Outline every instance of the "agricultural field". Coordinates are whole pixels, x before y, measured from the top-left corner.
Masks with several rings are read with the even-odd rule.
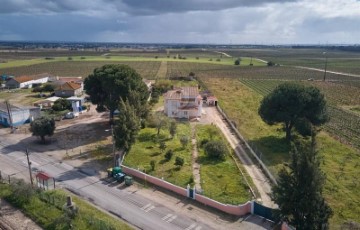
[[[338,50],[334,50],[321,48],[315,49],[303,49],[281,48],[268,48],[266,49],[246,49],[232,50],[224,51],[231,55],[236,56],[238,55],[248,57],[256,57],[268,61],[272,61],[281,65],[294,66],[302,66],[321,69],[324,69],[327,56],[327,69],[331,71],[348,73],[360,75],[360,54],[357,52],[349,52]]]
[[[256,146],[256,150],[271,172],[275,174],[282,168],[282,164],[288,160],[289,156],[290,147],[285,140],[285,135],[280,126],[269,126],[263,122],[257,112],[261,100],[263,96],[257,92],[265,92],[265,89],[260,89],[256,91],[243,83],[237,78],[229,78],[215,77],[209,78],[201,77],[202,82],[216,95],[219,100],[220,105],[231,119],[236,123],[239,130],[252,145]],[[321,132],[318,136],[318,141],[319,153],[322,158],[322,167],[327,176],[324,194],[334,211],[334,215],[331,220],[331,225],[335,228],[345,220],[360,221],[360,198],[358,194],[360,187],[360,181],[357,176],[360,172],[360,159],[359,150],[339,142],[325,132]],[[273,86],[276,83],[272,82]]]
[[[325,96],[328,102],[328,109],[330,117],[330,121],[325,126],[326,131],[327,131],[333,135],[340,141],[351,145],[359,149],[360,149],[360,114],[357,114],[350,109],[360,107],[360,92],[359,88],[346,85],[336,84],[329,82],[318,82],[306,81],[301,83],[307,85],[312,85],[318,87]],[[263,80],[239,80],[245,85],[252,89],[263,96],[267,95],[269,93],[278,85],[285,81]]]
[[[140,74],[145,78],[154,79],[161,63],[156,61],[132,62],[102,61],[83,61],[85,62],[77,61],[60,61],[58,62],[51,62],[32,65],[26,66],[7,68],[0,69],[0,72],[4,74],[17,76],[22,75],[28,75],[44,73],[44,72],[52,74],[56,76],[78,76],[87,77],[96,68],[106,64],[125,64],[130,66],[136,70]]]

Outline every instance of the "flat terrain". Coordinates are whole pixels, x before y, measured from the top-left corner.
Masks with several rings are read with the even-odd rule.
[[[5,53],[0,57],[8,62],[0,64],[0,74],[10,74],[14,75],[48,73],[61,76],[80,76],[85,77],[92,72],[94,68],[107,63],[120,63],[127,64],[134,68],[144,77],[150,79],[167,79],[180,76],[187,76],[192,71],[199,80],[204,90],[208,89],[217,96],[222,107],[264,162],[275,176],[283,163],[287,161],[290,147],[284,140],[284,133],[279,126],[270,127],[263,122],[257,114],[258,107],[262,98],[279,84],[285,81],[295,81],[318,87],[325,95],[329,105],[331,120],[318,136],[319,151],[323,159],[322,167],[327,176],[327,180],[324,193],[334,211],[331,221],[333,229],[346,220],[352,220],[360,222],[360,197],[358,193],[360,189],[360,182],[357,176],[360,172],[359,138],[360,102],[360,78],[345,73],[360,75],[360,53],[335,50],[309,49],[270,48],[268,49],[208,50],[155,50],[151,51],[135,50],[115,50],[107,53],[101,52],[56,52],[49,50],[42,52]],[[98,159],[109,160],[99,153],[111,150],[111,140],[105,137],[93,143],[87,142],[89,148],[77,148],[77,143],[73,146],[75,152],[83,152],[95,155]],[[0,95],[2,99],[6,97],[18,103],[31,104],[35,95],[27,97],[25,93],[9,93],[2,91]],[[327,60],[327,71],[341,72],[346,74],[326,73],[326,82],[322,82],[325,72],[295,67],[299,66],[323,69]],[[142,168],[148,168],[150,159],[160,160],[164,158],[160,154],[156,156],[146,156]],[[242,57],[241,66],[234,66],[233,62],[237,57]],[[186,176],[178,180],[184,184],[190,179],[191,172]],[[269,67],[265,66],[267,61],[273,61],[280,66]],[[154,151],[147,149],[148,155],[158,151],[158,146],[152,143]],[[154,174],[161,176],[157,171],[162,168],[159,163]],[[190,163],[192,157],[184,155]],[[189,82],[180,82],[176,85],[183,85]],[[252,61],[255,66],[248,66]],[[56,58],[45,60],[46,57]],[[169,146],[176,145],[169,142]],[[131,162],[131,157],[126,160]],[[180,56],[187,59],[179,59]]]

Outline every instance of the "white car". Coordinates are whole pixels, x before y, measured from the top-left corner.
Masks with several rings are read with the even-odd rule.
[[[72,119],[79,116],[79,114],[77,113],[71,112],[67,112],[69,113],[66,113],[64,117],[66,118],[64,119]]]

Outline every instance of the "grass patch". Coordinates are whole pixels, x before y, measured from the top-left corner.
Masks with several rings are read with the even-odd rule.
[[[202,140],[218,140],[227,142],[217,127],[213,125],[196,125],[196,136],[198,144],[199,156],[198,160],[200,164],[201,185],[205,195],[220,202],[230,204],[242,204],[252,199],[250,191],[235,162],[230,155],[226,155],[223,161],[219,160],[209,159],[205,154],[204,149],[200,146]],[[230,154],[232,151],[231,147],[227,144]]]
[[[28,202],[20,202],[18,196],[14,195],[14,191],[11,190],[10,185],[4,184],[0,184],[0,197],[4,198],[17,207],[44,229],[69,229],[69,224],[71,223],[74,229],[133,229],[123,222],[109,216],[87,202],[77,197],[71,196],[79,209],[74,218],[66,217],[64,210],[62,208],[66,201],[66,197],[70,194],[62,190],[42,191],[36,191],[28,200]]]
[[[124,164],[130,167],[144,171],[149,174],[165,180],[185,188],[188,183],[192,174],[191,163],[191,145],[190,141],[184,149],[180,142],[180,136],[190,136],[190,126],[188,122],[183,122],[181,123],[177,123],[177,132],[174,138],[171,140],[169,132],[167,129],[162,129],[158,138],[156,128],[145,128],[140,131],[136,142],[132,147],[131,151],[125,156]],[[178,168],[174,165],[176,156],[182,157],[186,163],[180,168]],[[170,161],[165,160],[165,154],[169,149],[173,150],[173,155]],[[161,152],[160,145],[160,141],[164,141],[166,145],[166,149]],[[155,162],[155,168],[152,172],[150,164],[153,159]]]
[[[262,96],[244,85],[236,79],[222,78],[201,78],[210,90],[218,97],[221,106],[226,112],[229,117],[236,123],[239,130],[249,142],[256,145],[258,150],[262,152],[262,159],[272,172],[276,173],[289,158],[289,146],[284,139],[285,134],[280,126],[269,126],[263,122],[257,112]],[[360,223],[360,198],[359,194],[360,186],[360,182],[357,176],[360,172],[360,157],[357,150],[340,143],[325,133],[319,133],[318,138],[319,153],[323,158],[322,170],[326,173],[327,177],[326,183],[324,189],[324,194],[334,212],[334,217],[329,221],[334,228],[346,220],[352,220]]]
[[[32,106],[34,102],[41,100],[42,98],[38,97],[39,93],[34,93],[33,94],[32,89],[12,89],[10,90],[0,90],[0,101],[7,100],[16,105],[18,104],[21,105],[25,105]]]

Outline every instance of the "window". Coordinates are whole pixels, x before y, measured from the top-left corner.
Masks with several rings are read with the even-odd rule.
[[[184,111],[184,115],[187,115],[189,113],[186,111]]]

